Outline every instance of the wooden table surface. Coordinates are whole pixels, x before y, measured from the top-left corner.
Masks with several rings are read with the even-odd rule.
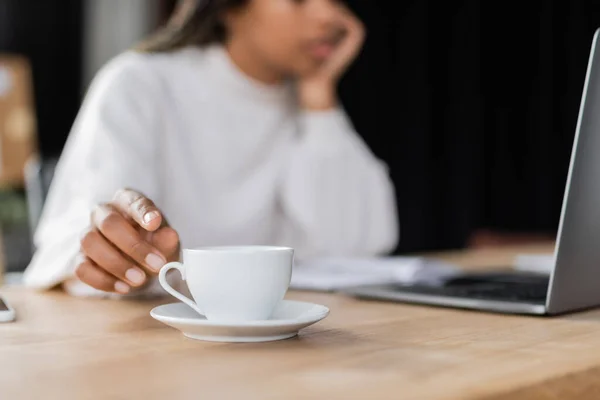
[[[511,316],[387,303],[360,301],[339,295],[291,292],[287,298],[311,301],[327,305],[332,311],[327,319],[301,332],[299,337],[285,341],[257,344],[230,344],[208,343],[186,339],[178,332],[150,318],[148,312],[154,306],[172,299],[144,302],[74,299],[59,293],[32,293],[19,288],[9,288],[2,291],[18,311],[19,322],[0,326],[0,399],[7,399],[275,399],[286,398],[360,399],[569,399],[600,399],[600,310],[553,318]],[[443,258],[471,266],[507,265],[517,251],[549,251],[548,245],[525,249],[515,248],[444,254]]]

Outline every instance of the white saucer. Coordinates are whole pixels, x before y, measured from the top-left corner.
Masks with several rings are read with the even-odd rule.
[[[220,342],[263,342],[287,339],[296,336],[299,330],[315,323],[325,318],[329,313],[329,309],[325,306],[304,302],[285,300],[276,308],[271,319],[262,321],[250,321],[235,323],[208,321],[205,317],[198,314],[186,305],[182,303],[173,303],[156,307],[149,313],[153,318],[179,330],[188,338],[207,341]]]

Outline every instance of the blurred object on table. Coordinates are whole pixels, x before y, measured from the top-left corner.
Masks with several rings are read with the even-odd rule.
[[[27,161],[36,151],[37,144],[36,123],[33,101],[33,87],[30,66],[27,60],[19,56],[5,55],[0,55],[0,187],[13,187],[22,188],[24,183],[24,169]]]
[[[5,287],[14,286],[18,286],[22,285],[23,279],[23,273],[21,272],[9,272],[4,275],[3,280],[3,282],[1,277],[0,280],[0,286],[4,285]]]
[[[33,156],[28,162],[25,169],[25,184],[28,210],[30,231],[31,237],[33,237],[38,224],[51,183],[58,160],[54,158],[40,160],[38,156]]]
[[[31,258],[33,250],[32,245],[29,227],[27,205],[24,192],[18,189],[9,189],[5,188],[0,190],[0,232],[3,234],[1,239],[4,250],[3,254],[4,268],[4,272],[23,271],[28,264]]]
[[[541,243],[546,243],[555,239],[555,234],[539,232],[507,232],[484,230],[478,230],[470,236],[467,248],[475,249],[480,248],[501,247],[506,246],[523,245]]]
[[[541,253],[529,253],[517,254],[513,265],[516,270],[540,274],[549,275],[551,274],[556,263],[555,252],[543,252]]]

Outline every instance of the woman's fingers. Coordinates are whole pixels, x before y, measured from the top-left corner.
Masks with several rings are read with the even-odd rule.
[[[342,71],[354,60],[362,47],[365,37],[365,29],[363,24],[345,5],[340,5],[340,24],[344,32],[343,37],[329,62],[332,64],[332,68]]]
[[[110,292],[127,293],[134,287],[140,287],[147,283],[149,275],[156,275],[167,262],[179,259],[179,238],[177,232],[168,226],[165,219],[153,202],[140,193],[129,189],[119,190],[110,204],[101,204],[92,212],[91,221],[92,227],[81,240],[81,259],[77,267],[77,276],[85,283],[97,289]]]
[[[107,241],[101,233],[95,229],[91,229],[81,240],[81,249],[84,254],[99,267],[119,279],[131,286],[138,287],[142,285],[146,282],[147,277],[143,270],[136,266],[134,262],[123,255],[124,254]]]
[[[84,255],[80,255],[78,258],[75,273],[79,280],[95,289],[107,292],[116,292],[122,294],[127,294],[130,290],[129,285],[115,278],[115,277],[99,267],[94,262]]]
[[[162,254],[166,256],[168,261],[175,261],[179,260],[180,252],[180,241],[178,233],[172,228],[168,227],[163,227],[156,231],[152,233],[150,241]]]
[[[143,267],[148,271],[155,274],[166,264],[167,258],[161,252],[151,245],[141,236],[139,231],[118,211],[110,205],[100,205],[94,211],[92,215],[92,224],[109,242],[128,256],[139,265]]]
[[[161,213],[152,201],[139,192],[129,189],[122,189],[117,191],[111,204],[120,212],[134,221],[141,227],[146,230],[151,232],[156,230],[161,226],[163,218]]]

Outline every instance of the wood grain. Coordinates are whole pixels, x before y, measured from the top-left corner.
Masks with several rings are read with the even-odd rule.
[[[357,399],[361,398],[402,399],[529,399],[600,398],[600,311],[596,310],[552,319],[498,315],[447,309],[363,301],[338,295],[309,293],[290,293],[289,298],[317,302],[331,307],[331,317],[302,332],[298,338],[279,342],[256,344],[223,344],[199,342],[186,339],[176,331],[151,319],[147,313],[154,305],[172,301],[168,299],[145,302],[74,299],[59,293],[38,294],[13,287],[4,293],[19,312],[19,322],[0,326],[0,386],[3,399],[154,399],[239,398],[252,399],[305,398]],[[493,253],[471,253],[440,255],[471,265],[500,263],[520,249],[505,249],[492,259]]]

